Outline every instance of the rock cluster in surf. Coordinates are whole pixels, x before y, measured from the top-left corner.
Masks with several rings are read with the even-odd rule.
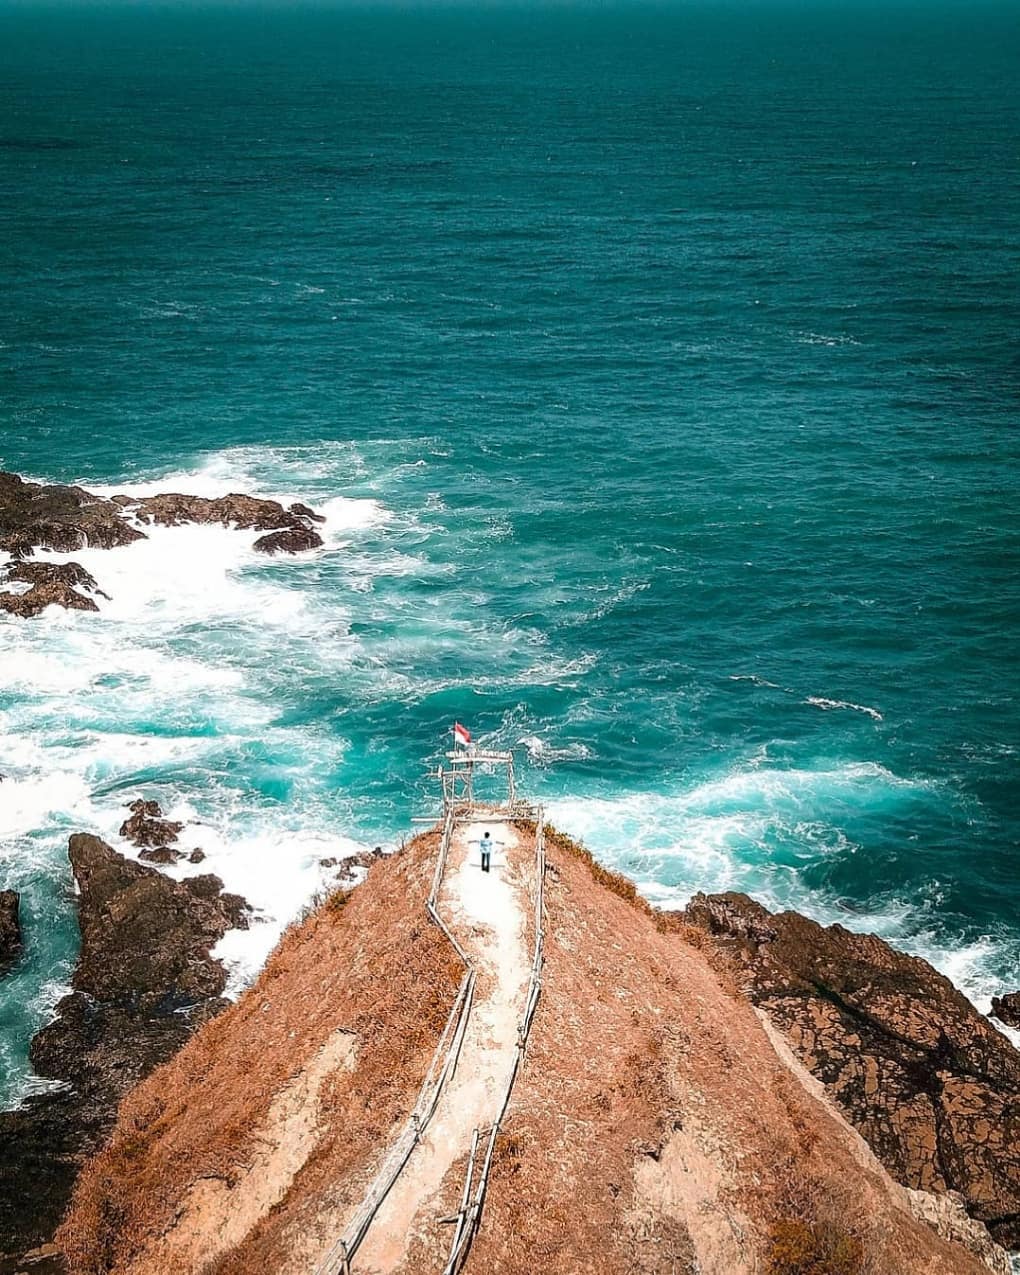
[[[4,969],[12,963],[20,953],[22,946],[20,919],[20,896],[15,890],[2,890],[0,894],[0,970]]]
[[[263,554],[298,553],[321,547],[323,540],[314,525],[326,520],[304,504],[296,503],[287,508],[278,502],[236,493],[217,498],[171,493],[139,498],[122,495],[107,499],[78,486],[29,482],[12,473],[0,471],[0,549],[14,560],[4,571],[5,584],[30,584],[29,591],[0,591],[0,609],[24,618],[33,617],[50,605],[85,611],[99,611],[95,596],[106,598],[91,575],[76,563],[24,563],[38,549],[70,554],[84,548],[110,549],[145,539],[144,526],[179,526],[189,524],[211,524],[264,533],[252,545]]]
[[[79,889],[78,908],[82,945],[70,993],[59,1002],[54,1020],[34,1037],[30,1053],[36,1074],[61,1083],[60,1088],[32,1096],[20,1108],[0,1114],[0,1231],[4,1248],[22,1252],[50,1237],[61,1217],[79,1166],[102,1144],[123,1094],[155,1067],[172,1056],[199,1025],[224,1006],[225,968],[209,951],[229,929],[248,925],[249,909],[241,897],[223,892],[220,879],[210,874],[175,882],[151,867],[128,860],[94,836],[77,835],[70,838],[69,859]]]
[[[144,861],[165,864],[177,862],[184,855],[173,846],[184,827],[182,823],[164,818],[158,801],[139,799],[129,803],[130,818],[121,825],[119,835],[141,849],[139,859]]]
[[[992,1012],[1003,1024],[1020,1030],[1020,992],[1012,992],[999,997],[993,997],[991,1003]]]
[[[23,618],[35,617],[48,606],[57,605],[65,608],[95,612],[99,610],[97,603],[87,594],[95,594],[108,600],[108,595],[99,590],[94,577],[77,563],[28,562],[16,560],[3,572],[6,583],[26,583],[31,586],[25,593],[0,592],[0,608]]]
[[[958,1191],[972,1216],[984,1222],[995,1239],[1006,1247],[1020,1247],[1020,1055],[946,978],[924,961],[897,951],[875,936],[853,933],[838,925],[824,927],[794,912],[772,914],[744,894],[694,895],[685,919],[713,934],[738,962],[741,984],[788,1038],[799,1059],[825,1086],[892,1175],[908,1187],[937,1192]]]

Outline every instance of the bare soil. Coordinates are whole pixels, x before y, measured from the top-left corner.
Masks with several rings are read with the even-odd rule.
[[[765,1275],[788,1270],[857,1275],[987,1275],[988,1266],[914,1217],[910,1202],[784,1049],[779,1052],[710,937],[657,915],[565,837],[549,837],[543,993],[496,1155],[482,1223],[466,1263],[468,1275]],[[412,1103],[461,977],[459,961],[422,911],[435,837],[417,840],[404,857],[378,865],[342,907],[335,901],[289,935],[261,978],[236,1007],[205,1027],[177,1059],[141,1085],[123,1106],[113,1143],[90,1166],[60,1237],[77,1275],[153,1275],[171,1268],[180,1275],[310,1275],[356,1204]],[[485,881],[460,842],[442,904],[486,966],[472,1036],[445,1105],[354,1271],[425,1275],[442,1270],[450,1233],[435,1220],[457,1210],[470,1129],[485,1118],[505,1064],[527,967],[530,829],[521,827],[507,857]],[[797,1244],[841,1257],[809,1266],[780,1265]],[[352,1035],[351,1054],[323,1055],[339,1029]],[[215,1176],[224,1183],[210,1191],[195,1184]]]

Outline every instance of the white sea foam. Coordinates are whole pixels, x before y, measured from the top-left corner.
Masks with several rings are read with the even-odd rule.
[[[341,860],[365,848],[341,830],[337,799],[322,783],[341,763],[346,743],[313,725],[277,728],[279,678],[308,671],[319,678],[351,662],[357,652],[342,600],[300,587],[303,578],[332,556],[357,560],[361,574],[392,568],[395,551],[383,541],[374,552],[360,542],[384,534],[394,515],[377,498],[355,499],[329,492],[320,475],[312,496],[303,480],[317,463],[313,451],[268,456],[258,448],[211,456],[203,465],[138,484],[87,485],[99,494],[149,495],[172,490],[211,497],[244,490],[290,503],[305,500],[325,515],[322,551],[285,559],[268,559],[252,549],[258,533],[214,526],[142,527],[146,539],[112,550],[84,549],[69,555],[39,552],[40,561],[80,561],[107,595],[97,616],[51,608],[29,624],[1,617],[4,657],[0,662],[0,774],[0,840],[18,856],[4,868],[20,883],[61,863],[70,831],[93,831],[130,856],[137,852],[118,837],[126,800],[142,795],[158,798],[169,815],[185,822],[181,848],[201,847],[206,857],[199,866],[183,862],[166,870],[173,877],[212,871],[250,902],[258,915],[248,931],[230,932],[216,950],[230,968],[230,990],[235,993],[254,975],[286,926],[318,890],[329,887],[335,869],[322,868],[321,859]],[[267,801],[249,787],[260,771],[289,798]],[[331,463],[357,466],[348,449],[338,447]],[[53,997],[36,1004],[40,1015],[50,1011]],[[419,566],[408,557],[403,571]]]
[[[534,735],[521,738],[518,742],[526,751],[531,760],[541,765],[546,765],[565,760],[589,760],[593,755],[591,749],[580,741],[566,745],[558,746]]]
[[[850,910],[823,888],[811,889],[798,869],[798,861],[816,861],[820,856],[853,854],[857,851],[838,824],[840,810],[855,805],[871,808],[924,798],[938,787],[929,781],[905,780],[874,762],[855,762],[818,769],[740,768],[684,789],[553,801],[547,809],[552,823],[587,843],[604,860],[633,878],[649,901],[666,908],[682,908],[697,890],[713,893],[734,889],[752,894],[772,910],[798,909],[824,924],[838,922],[858,932],[876,933],[901,949],[926,959],[987,1014],[992,997],[1015,989],[1015,962],[1004,956],[1003,937],[992,935],[955,943],[917,924],[924,915],[926,899],[885,899],[873,909]],[[996,1027],[1020,1048],[1020,1033],[995,1022]],[[930,901],[937,912],[940,904],[936,882]]]
[[[869,806],[924,791],[924,782],[902,779],[877,763],[864,761],[816,770],[750,764],[676,792],[646,792],[555,801],[549,806],[552,822],[581,839],[637,881],[641,888],[658,901],[681,907],[695,891],[747,890],[777,907],[793,906],[805,897],[805,889],[792,868],[797,859],[852,850],[837,822],[839,808]],[[777,838],[785,851],[778,860],[774,851]],[[832,910],[832,904],[820,896],[818,906]]]
[[[869,706],[851,701],[816,695],[809,695],[801,702],[823,710],[845,710],[861,712],[878,722],[883,721],[883,715],[879,710]],[[792,688],[780,685],[757,675],[730,675],[729,681],[748,682],[760,687],[777,690],[789,695],[797,695],[801,693]]]
[[[868,706],[846,701],[815,696],[810,696],[804,701],[808,704],[824,710],[842,709],[860,712],[869,716],[877,722],[883,721],[883,715],[876,709]]]
[[[784,690],[789,689],[780,686],[779,684],[772,682],[757,675],[739,675],[735,674],[730,676],[729,680],[738,682],[745,681],[750,682],[755,685],[765,688]]]
[[[12,772],[17,759],[15,750],[9,747],[4,750],[3,761],[5,780],[0,786],[0,841],[8,841],[28,835],[58,818],[73,811],[87,809],[90,803],[89,786],[81,775],[63,772],[58,770],[22,778]]]

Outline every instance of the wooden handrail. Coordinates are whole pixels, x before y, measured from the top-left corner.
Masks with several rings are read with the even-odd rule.
[[[454,947],[465,967],[464,976],[422,1084],[415,1106],[404,1128],[384,1159],[353,1218],[318,1267],[316,1275],[350,1275],[350,1263],[379,1209],[423,1134],[437,1107],[441,1094],[458,1058],[473,1000],[475,971],[459,944],[440,917],[435,905],[443,875],[455,826],[454,812],[449,812],[445,820],[432,886],[426,904],[426,912]]]

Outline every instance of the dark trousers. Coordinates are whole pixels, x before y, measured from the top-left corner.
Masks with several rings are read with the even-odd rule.
[[[490,870],[491,851],[483,849],[481,852],[481,866],[483,872],[489,872]]]

